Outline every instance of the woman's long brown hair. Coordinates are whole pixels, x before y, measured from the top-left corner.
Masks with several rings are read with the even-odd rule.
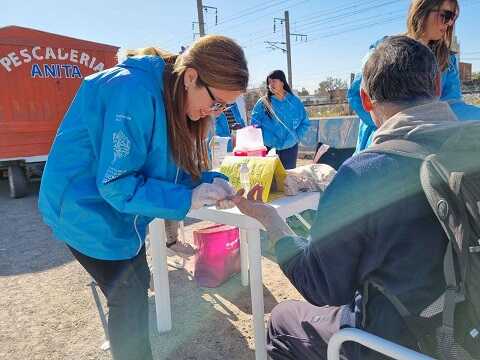
[[[445,1],[448,1],[455,5],[455,10],[458,16],[459,10],[459,6],[457,0],[413,0],[410,6],[407,19],[407,35],[417,40],[421,38],[425,26],[426,20],[431,11],[438,10]],[[454,26],[449,26],[443,38],[436,41],[430,41],[429,46],[436,56],[441,71],[443,71],[449,66],[449,58],[452,51],[451,49],[453,38],[453,30]]]
[[[169,137],[169,145],[176,163],[195,178],[199,177],[202,170],[208,169],[208,157],[206,139],[211,122],[209,116],[196,121],[191,121],[186,114],[186,93],[184,81],[184,75],[187,68],[194,68],[198,74],[197,86],[201,81],[208,86],[223,90],[240,91],[245,91],[248,84],[248,72],[247,63],[242,48],[229,38],[223,36],[209,35],[201,38],[194,42],[187,51],[180,55],[172,54],[157,48],[146,48],[127,52],[127,56],[140,55],[154,55],[162,57],[166,64],[163,77],[164,83],[164,98],[167,118]]]

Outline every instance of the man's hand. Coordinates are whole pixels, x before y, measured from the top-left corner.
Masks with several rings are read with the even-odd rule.
[[[270,205],[263,202],[262,199],[263,187],[258,184],[251,189],[247,195],[247,198],[243,197],[245,190],[241,189],[233,196],[232,200],[238,208],[242,213],[256,219],[265,226],[268,221],[268,219],[274,216],[278,216],[276,210]]]
[[[257,183],[249,192],[246,199],[243,197],[244,191],[243,189],[239,190],[232,200],[242,213],[258,220],[265,228],[269,236],[270,240],[274,243],[284,236],[295,235],[284,221],[278,214],[275,208],[270,205],[263,202],[262,199],[263,187]]]

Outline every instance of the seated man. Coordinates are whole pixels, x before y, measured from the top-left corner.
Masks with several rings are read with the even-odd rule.
[[[255,199],[261,190],[258,185],[249,192],[249,200],[236,195],[233,200],[242,212],[258,219],[265,227],[275,245],[277,259],[283,272],[307,301],[289,301],[281,303],[273,309],[268,331],[268,354],[273,359],[325,359],[328,339],[342,327],[358,327],[399,344],[419,351],[416,340],[393,305],[376,288],[367,286],[374,279],[399,298],[411,313],[417,314],[444,292],[443,259],[448,240],[427,201],[420,184],[419,173],[420,161],[395,155],[370,152],[363,152],[346,161],[321,198],[316,219],[308,240],[294,236],[274,208]],[[423,127],[441,126],[450,121],[457,121],[448,104],[438,101],[439,73],[435,57],[429,49],[420,43],[405,36],[396,36],[387,39],[376,49],[364,67],[362,97],[364,107],[371,115],[379,129],[373,143],[403,137],[406,132],[422,134]],[[347,344],[343,354],[349,359],[377,359],[385,357],[367,349]],[[368,287],[368,302],[358,293],[364,294]]]

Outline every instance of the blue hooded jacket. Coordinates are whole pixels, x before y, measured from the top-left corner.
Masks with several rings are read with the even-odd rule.
[[[222,112],[215,120],[215,132],[217,136],[226,137],[231,137],[231,133],[226,115]],[[245,126],[245,122],[241,115],[236,103],[232,105],[231,110],[235,118],[236,123],[240,124],[242,128]],[[229,139],[227,150],[230,153],[233,149],[232,141]]]
[[[449,58],[449,64],[446,70],[443,71],[441,78],[441,93],[440,100],[449,102],[453,111],[457,115],[458,119],[462,121],[475,119],[480,120],[480,108],[470,105],[464,103],[462,97],[458,65],[456,56],[452,53]],[[351,107],[355,112],[359,116],[360,120],[356,152],[358,152],[366,148],[371,144],[376,127],[369,113],[365,111],[361,102],[360,90],[362,79],[362,73],[357,73],[348,91],[348,100]],[[373,50],[386,38],[384,37],[370,46],[369,50],[362,63],[365,64]]]
[[[153,56],[130,57],[121,64],[85,78],[64,118],[55,138],[42,178],[39,199],[39,208],[44,220],[52,229],[55,236],[85,255],[102,260],[122,260],[135,257],[143,246],[148,223],[156,217],[179,220],[185,217],[191,206],[192,188],[200,183],[194,183],[190,177],[176,166],[170,149],[163,95],[163,79],[164,62],[161,58]],[[203,173],[200,182],[212,182],[217,173]]]
[[[252,125],[262,128],[263,137],[265,146],[279,150],[289,149],[299,143],[308,130],[310,123],[308,115],[301,100],[287,91],[285,97],[282,101],[275,96],[271,96],[271,105],[276,114],[283,124],[278,121],[274,116],[269,117],[261,99],[258,100],[252,111]]]

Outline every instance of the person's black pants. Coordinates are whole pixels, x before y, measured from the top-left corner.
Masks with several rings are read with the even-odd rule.
[[[285,169],[292,169],[296,167],[297,158],[298,154],[298,144],[296,144],[296,145],[290,148],[282,150],[276,150],[276,152],[280,159]],[[268,151],[272,148],[267,147]]]
[[[106,297],[109,311],[108,316],[108,329],[113,360],[152,360],[152,355],[149,336],[148,301],[148,292],[150,274],[146,259],[145,245],[138,255],[131,259],[116,261],[101,260],[89,257],[69,247],[73,255],[95,280]]]
[[[338,332],[343,325],[344,320],[343,317],[349,314],[344,313],[344,307],[328,306],[318,307],[304,301],[297,301],[290,300],[281,303],[274,307],[272,311],[268,326],[267,339],[267,352],[271,359],[276,360],[323,360],[327,359],[327,345],[330,338],[334,333]],[[345,352],[342,351],[342,359],[347,359]],[[348,348],[350,355],[353,349]],[[349,357],[351,360],[354,356]]]

